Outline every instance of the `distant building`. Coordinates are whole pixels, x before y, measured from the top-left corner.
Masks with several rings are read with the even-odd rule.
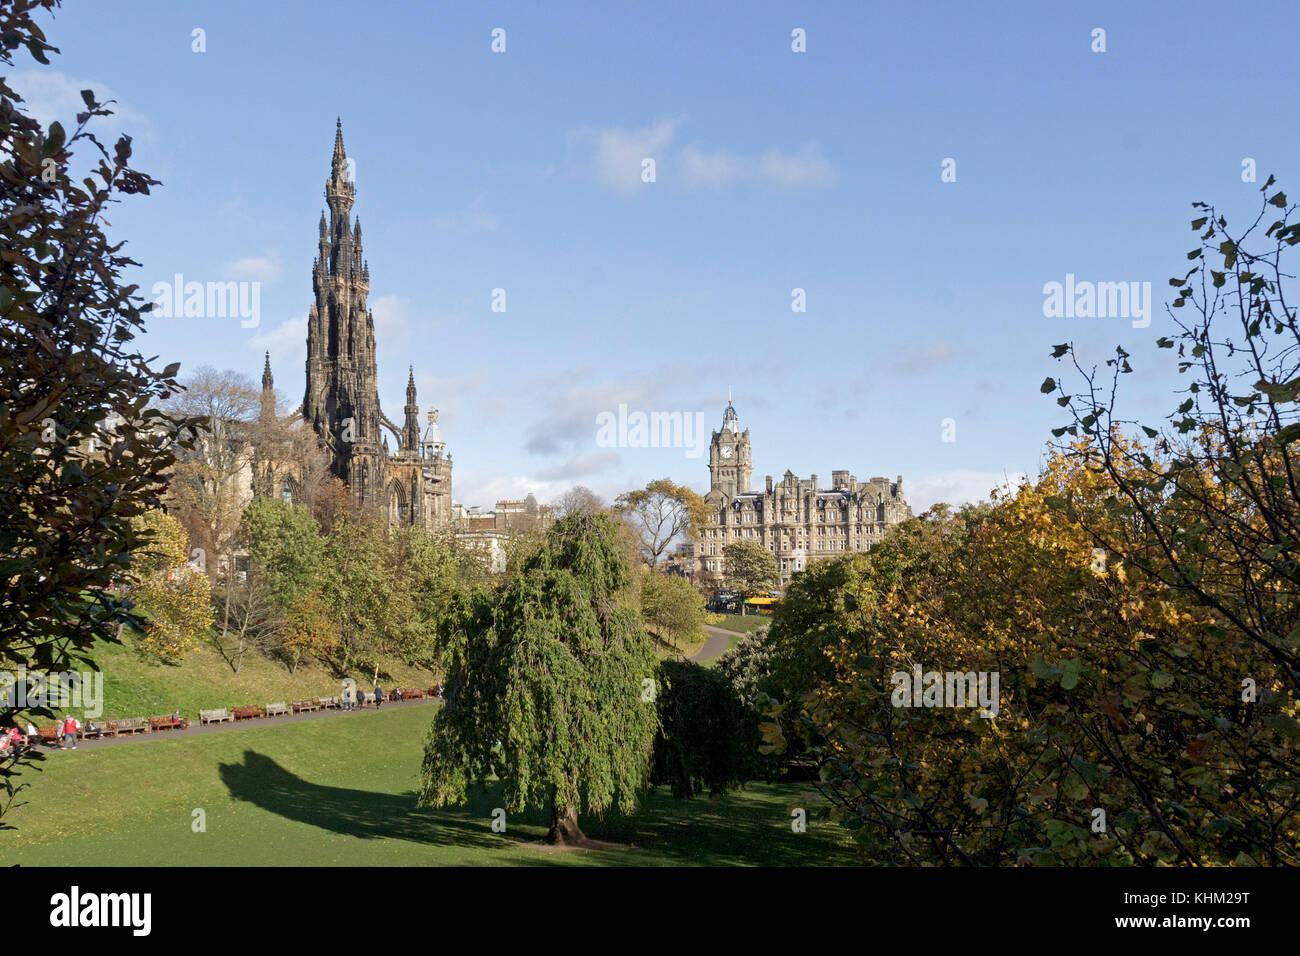
[[[708,579],[721,580],[725,573],[724,545],[744,539],[763,545],[776,556],[782,586],[811,561],[868,549],[882,539],[888,527],[910,517],[912,513],[904,498],[902,476],[892,482],[881,476],[861,483],[846,470],[833,470],[830,487],[819,487],[817,474],[801,480],[788,470],[778,483],[767,475],[764,490],[751,491],[752,460],[748,428],[741,432],[737,414],[729,401],[720,430],[713,432],[710,447],[710,490],[704,498],[711,510],[697,546],[697,569]]]
[[[486,558],[489,569],[495,574],[505,570],[508,546],[511,535],[535,529],[545,529],[553,520],[551,506],[540,505],[531,493],[524,500],[499,500],[493,511],[483,512],[477,506],[467,508],[458,503],[452,503],[452,520],[459,541],[480,551]]]

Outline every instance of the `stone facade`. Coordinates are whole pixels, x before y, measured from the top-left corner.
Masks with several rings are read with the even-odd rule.
[[[437,423],[437,409],[431,412],[422,438],[413,369],[408,376],[403,427],[399,428],[384,413],[379,403],[373,313],[368,309],[369,270],[363,254],[360,220],[350,218],[356,187],[349,177],[340,121],[337,127],[330,173],[325,188],[329,217],[323,211],[319,226],[318,253],[311,270],[314,300],[308,315],[306,386],[300,413],[318,437],[328,459],[330,472],[342,480],[363,504],[382,509],[392,524],[420,525],[430,529],[449,524],[452,518],[452,463]],[[392,433],[398,450],[391,454],[384,428]],[[263,388],[271,388],[269,355]]]
[[[904,497],[902,477],[892,482],[881,476],[862,483],[846,470],[833,470],[830,488],[819,487],[817,474],[802,480],[787,470],[779,483],[767,475],[764,490],[751,491],[752,462],[749,430],[741,431],[737,414],[730,401],[724,413],[722,428],[712,434],[709,459],[710,489],[704,498],[711,511],[696,548],[697,571],[706,579],[720,580],[725,573],[724,545],[739,540],[753,541],[769,549],[776,556],[782,586],[812,561],[868,549],[883,537],[888,527],[912,516]]]

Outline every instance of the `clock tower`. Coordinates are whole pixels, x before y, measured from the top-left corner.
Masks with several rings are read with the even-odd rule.
[[[723,416],[722,430],[713,432],[710,448],[710,491],[720,491],[730,497],[749,492],[752,469],[749,432],[740,430],[737,414],[730,400]]]

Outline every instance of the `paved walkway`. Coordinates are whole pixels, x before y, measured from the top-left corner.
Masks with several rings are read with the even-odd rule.
[[[743,636],[736,632],[709,625],[703,625],[708,636],[702,648],[688,660],[698,663],[706,662],[718,657],[728,649],[731,638]]]
[[[231,730],[283,725],[289,723],[334,717],[349,716],[359,713],[375,713],[376,707],[366,706],[363,710],[346,711],[334,708],[325,710],[202,725],[196,720],[192,720],[189,728],[120,735],[112,737],[83,739],[78,741],[78,749],[92,749],[133,742],[170,739],[216,733]],[[398,701],[386,701],[377,709],[381,712],[392,708],[414,707],[440,700],[426,697],[421,699]],[[39,749],[46,753],[60,750],[58,746],[43,746]]]

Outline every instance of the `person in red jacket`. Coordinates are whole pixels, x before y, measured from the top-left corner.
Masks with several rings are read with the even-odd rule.
[[[70,741],[72,749],[77,749],[76,737],[79,726],[78,721],[70,715],[65,715],[65,719],[62,726],[62,732],[63,742],[60,749],[66,749]]]

